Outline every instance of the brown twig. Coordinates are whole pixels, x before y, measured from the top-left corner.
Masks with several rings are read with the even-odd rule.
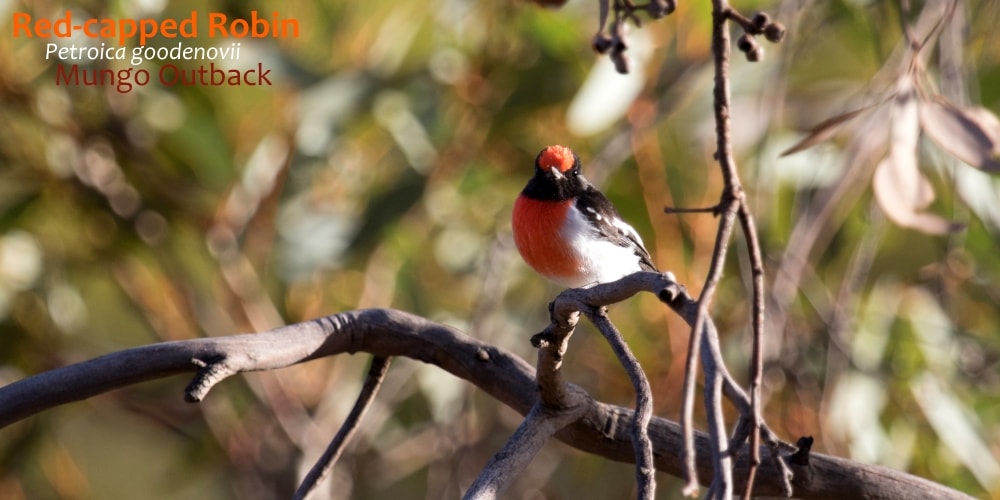
[[[344,422],[325,451],[302,481],[292,497],[295,500],[305,499],[329,474],[342,452],[344,447],[351,438],[374,399],[387,373],[391,358],[387,357],[373,357],[364,382],[356,401]]]
[[[715,57],[715,82],[713,92],[716,132],[716,156],[720,165],[724,181],[724,189],[722,199],[719,204],[721,217],[708,274],[698,301],[698,316],[691,332],[685,368],[681,415],[681,423],[684,434],[685,482],[683,493],[688,496],[696,495],[698,488],[698,483],[693,444],[693,419],[694,393],[703,323],[708,319],[708,308],[721,277],[726,252],[734,221],[735,208],[732,203],[741,192],[732,154],[729,124],[729,84],[728,80],[729,36],[726,24],[728,6],[724,0],[713,0],[713,33],[712,50]],[[716,496],[731,496],[731,481],[725,481],[725,474],[729,473],[728,463],[718,451],[718,439],[712,449],[715,472],[712,491]],[[706,397],[714,389],[706,380]],[[707,408],[707,415],[714,415],[718,413],[714,408]]]
[[[684,494],[690,496],[696,494],[698,487],[697,471],[694,467],[695,460],[693,438],[693,411],[695,382],[703,337],[703,330],[709,319],[708,308],[721,277],[727,251],[727,244],[734,225],[734,217],[727,211],[721,217],[711,261],[709,274],[698,300],[698,311],[697,318],[692,328],[686,362],[682,404],[681,423],[685,438],[684,455],[686,464]],[[716,471],[713,482],[722,481],[726,482],[719,495],[731,490],[731,481],[724,481],[730,470],[728,458],[725,453],[717,453],[718,449],[712,449]],[[717,370],[712,370],[706,365],[706,406],[709,406],[707,399],[715,393],[709,392],[708,377],[714,377]],[[706,409],[708,415],[715,415],[719,412],[713,406]],[[724,451],[727,447],[717,439],[714,443]],[[715,434],[722,422],[715,422],[716,426],[710,433]],[[726,434],[723,425],[722,436]]]
[[[538,390],[538,399],[512,436],[483,469],[462,498],[469,500],[482,500],[496,498],[502,494],[550,438],[558,431],[579,418],[584,410],[591,401],[589,395],[577,387],[567,383],[562,375],[562,364],[569,342],[579,318],[579,311],[567,311],[565,315],[557,318],[553,307],[553,320],[547,328],[531,338],[531,342],[538,350],[535,379]]]
[[[549,305],[551,322],[544,331],[532,337],[531,342],[538,350],[536,381],[539,394],[537,401],[512,437],[487,465],[467,491],[464,498],[480,500],[496,498],[507,488],[553,434],[580,417],[590,398],[578,388],[567,383],[562,376],[561,367],[571,337],[582,313],[593,323],[608,341],[633,383],[636,393],[636,410],[633,415],[631,433],[635,456],[638,497],[643,500],[652,500],[655,490],[653,447],[647,429],[652,417],[652,392],[645,374],[620,333],[607,317],[605,306],[628,298],[643,290],[656,291],[661,300],[670,301],[677,298],[679,287],[669,274],[638,273],[625,279],[587,288],[565,290]]]
[[[729,82],[730,40],[727,21],[732,20],[744,28],[739,47],[752,60],[758,60],[762,52],[753,40],[754,35],[764,34],[771,41],[780,41],[785,29],[760,12],[749,19],[731,8],[726,0],[713,0],[712,49],[715,73],[713,92],[716,140],[716,158],[722,173],[724,186],[720,202],[712,213],[721,216],[709,270],[698,304],[698,317],[692,328],[686,365],[681,421],[685,437],[685,495],[696,494],[698,483],[694,466],[692,428],[694,382],[700,350],[703,321],[707,320],[709,306],[720,280],[733,227],[738,220],[748,245],[752,280],[752,338],[748,415],[741,410],[741,423],[749,420],[747,434],[751,447],[744,498],[749,498],[760,462],[759,447],[762,424],[760,400],[764,314],[764,281],[763,260],[752,215],[747,205],[732,149],[730,114],[730,86]],[[729,498],[732,494],[732,481],[729,470],[729,455],[733,446],[743,445],[743,431],[737,431],[727,444],[717,434],[712,450],[716,471],[709,494],[710,498]],[[725,389],[722,380],[705,368],[705,393],[706,409],[712,434],[723,428],[719,394]],[[772,450],[778,445],[771,440]]]
[[[762,352],[763,331],[765,310],[765,301],[763,259],[753,218],[744,202],[740,204],[738,215],[743,234],[746,239],[751,267],[752,285],[752,346],[749,372],[749,387],[752,423],[750,429],[750,463],[747,474],[746,487],[743,498],[747,500],[750,498],[757,469],[761,462],[759,451],[762,421],[761,396],[762,374],[763,369]],[[789,489],[788,496],[793,493]]]
[[[652,499],[655,493],[653,446],[648,434],[648,427],[653,412],[651,387],[644,372],[621,334],[606,316],[606,306],[626,299],[642,290],[655,291],[660,298],[668,303],[675,298],[681,289],[674,281],[671,274],[639,273],[632,276],[646,277],[645,281],[638,281],[629,286],[624,286],[625,280],[596,285],[588,288],[565,290],[551,303],[552,324],[549,329],[558,329],[563,324],[574,324],[580,313],[584,314],[604,336],[629,376],[636,394],[636,407],[631,424],[631,435],[635,456],[638,497],[643,500]]]
[[[696,207],[692,208],[678,207],[664,207],[664,213],[670,214],[685,213],[710,213],[717,216],[719,213],[720,205],[716,205],[709,207]]]
[[[653,458],[653,447],[648,435],[648,426],[653,414],[652,392],[647,377],[619,331],[606,316],[606,309],[602,307],[596,310],[585,311],[586,315],[605,337],[628,374],[636,392],[636,406],[632,426],[632,437],[636,458],[636,474],[638,489],[638,499],[651,500],[655,492],[655,482]]]

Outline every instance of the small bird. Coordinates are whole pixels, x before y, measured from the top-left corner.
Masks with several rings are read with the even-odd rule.
[[[557,284],[572,288],[615,280],[638,271],[658,271],[636,230],[624,221],[609,199],[582,176],[580,158],[568,147],[554,145],[545,148],[536,156],[534,174],[518,197],[513,207],[512,222],[514,240],[523,259],[539,273]]]

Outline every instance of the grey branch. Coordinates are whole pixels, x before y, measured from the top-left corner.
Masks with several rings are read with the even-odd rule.
[[[384,379],[389,367],[391,358],[375,357],[372,361],[361,390],[355,403],[344,423],[338,431],[327,448],[303,480],[292,497],[293,500],[304,500],[329,475],[347,443],[353,435],[374,399]]]
[[[523,359],[451,328],[408,313],[389,309],[371,309],[345,312],[261,333],[160,343],[128,349],[32,376],[0,388],[0,429],[50,408],[137,383],[183,373],[197,372],[186,398],[198,400],[227,374],[276,369],[326,356],[364,352],[379,357],[401,356],[433,364],[471,383],[522,414],[527,414],[538,400],[534,369]],[[793,463],[795,496],[802,498],[890,498],[927,499],[972,498],[959,492],[914,476],[890,469],[814,453],[808,455],[808,462]],[[556,433],[556,437],[571,446],[616,461],[633,462],[635,457],[629,423],[634,419],[632,410],[587,399],[580,418]],[[654,416],[649,425],[656,469],[672,475],[681,475],[679,453],[682,443],[679,424]],[[756,478],[755,493],[763,496],[783,494],[782,471],[769,460],[764,461]],[[696,434],[699,477],[711,482],[712,472],[708,435]],[[744,471],[749,462],[745,448],[735,456],[735,469]],[[734,480],[736,488],[741,488],[739,474]],[[211,370],[211,366],[224,366],[224,370]]]
[[[632,383],[636,394],[636,408],[630,425],[635,455],[638,492],[637,499],[652,499],[655,492],[655,482],[652,444],[648,435],[648,425],[652,415],[652,390],[644,372],[619,331],[606,315],[606,306],[629,298],[641,291],[645,291],[660,295],[661,290],[672,298],[676,297],[678,287],[671,274],[637,273],[627,278],[586,288],[566,290],[558,296],[552,304],[552,329],[558,329],[562,325],[573,326],[580,313],[584,314],[606,339]],[[544,394],[546,388],[540,385],[540,390]]]

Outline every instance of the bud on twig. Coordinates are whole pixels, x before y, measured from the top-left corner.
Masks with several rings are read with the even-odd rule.
[[[768,24],[764,27],[764,35],[767,40],[774,43],[778,43],[784,38],[785,34],[785,29],[782,24],[777,22],[772,23]]]
[[[634,0],[598,0],[600,12],[598,29],[591,42],[592,47],[595,52],[608,55],[611,59],[619,73],[628,73],[630,64],[629,59],[625,54],[628,48],[627,29],[627,24],[630,20],[637,27],[641,27],[641,20],[637,13],[644,12],[652,19],[659,19],[673,12],[676,8],[676,0],[648,0],[644,3],[638,3]],[[613,13],[614,20],[608,28],[609,15]]]
[[[759,30],[763,30],[768,23],[769,25],[770,19],[767,13],[762,12],[758,12],[753,15],[751,21],[753,26]]]
[[[737,40],[737,46],[740,51],[744,52],[748,61],[753,62],[758,62],[763,59],[763,49],[756,41],[753,35],[745,33]]]
[[[611,52],[610,57],[614,65],[617,72],[621,74],[628,74],[630,70],[630,61],[624,50],[616,50]]]
[[[592,41],[592,47],[594,51],[600,54],[607,54],[611,49],[614,44],[613,39],[608,35],[602,32],[595,35]]]
[[[627,34],[628,28],[625,19],[617,19],[613,25],[613,38],[615,47],[615,50],[620,50],[625,51],[628,47]]]
[[[748,33],[744,33],[737,41],[737,47],[741,52],[748,53],[754,49],[757,45],[756,41],[752,35]]]
[[[671,0],[650,0],[646,7],[646,11],[649,16],[654,19],[659,19],[673,12],[676,6],[675,2]]]
[[[764,49],[757,43],[756,36],[763,35],[769,41],[775,43],[779,42],[783,39],[785,32],[784,26],[777,22],[773,22],[768,14],[764,12],[757,12],[749,18],[730,8],[725,13],[728,19],[740,25],[745,33],[737,40],[737,46],[746,56],[749,62],[757,62],[763,59]]]

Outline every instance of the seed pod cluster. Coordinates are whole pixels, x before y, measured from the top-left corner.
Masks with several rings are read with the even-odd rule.
[[[626,52],[629,45],[627,39],[627,21],[631,20],[639,27],[640,21],[635,12],[645,12],[651,19],[659,19],[673,12],[676,7],[676,0],[650,0],[642,5],[637,5],[629,0],[600,0],[602,13],[599,32],[592,38],[592,47],[594,51],[600,54],[609,56],[618,72],[624,74],[628,73],[630,69],[630,60]],[[614,16],[609,29],[605,31],[608,14],[610,9],[614,9]]]
[[[757,43],[756,35],[763,35],[769,41],[773,43],[777,43],[781,41],[785,34],[785,28],[780,23],[771,21],[770,16],[763,12],[757,12],[749,20],[743,17],[738,15],[730,17],[740,23],[744,29],[744,33],[737,41],[737,48],[744,53],[748,61],[753,62],[757,62],[763,59],[764,52],[763,48]]]

